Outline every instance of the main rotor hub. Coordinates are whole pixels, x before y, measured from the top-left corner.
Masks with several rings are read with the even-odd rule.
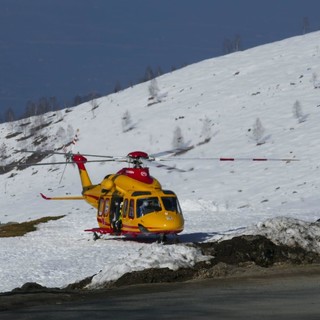
[[[135,152],[130,152],[127,156],[128,158],[135,159],[149,159],[149,155],[147,153],[140,151],[133,151]]]

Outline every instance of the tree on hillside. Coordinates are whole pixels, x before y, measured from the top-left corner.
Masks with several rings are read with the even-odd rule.
[[[265,129],[262,124],[260,119],[258,118],[257,118],[253,127],[252,132],[252,138],[256,143],[258,145],[264,144],[266,142],[267,138],[268,137],[264,136],[265,132]]]
[[[236,34],[233,40],[226,38],[223,43],[223,48],[224,54],[227,54],[235,52],[240,51],[242,50],[241,37],[239,34]]]
[[[313,72],[312,75],[312,80],[314,88],[316,89],[320,88],[320,83],[318,79],[318,74],[315,72]]]
[[[92,100],[90,101],[92,116],[93,114],[93,118],[95,118],[95,108],[96,110],[99,106],[99,103],[97,102],[97,98],[93,93]]]
[[[302,107],[300,101],[296,100],[293,106],[293,114],[295,118],[297,118],[299,123],[301,123],[305,121],[306,121],[307,117],[307,115],[304,115],[302,111]]]
[[[83,101],[83,97],[79,96],[81,95],[76,95],[73,100],[73,104],[71,105],[76,106],[77,106],[81,104]]]
[[[242,50],[241,36],[238,34],[236,34],[233,41],[233,48],[234,52],[237,52]]]
[[[161,67],[159,66],[158,65],[156,72],[156,77],[163,75],[163,72]]]
[[[22,118],[28,118],[37,115],[45,114],[45,113],[56,110],[59,108],[58,103],[56,97],[53,96],[48,98],[46,97],[42,97],[36,102],[29,100],[26,105],[24,113]]]
[[[114,88],[114,93],[116,93],[122,90],[122,89],[121,85],[119,81],[117,81]]]
[[[58,140],[58,144],[61,145],[67,144],[66,143],[66,139],[67,141],[66,136],[67,136],[66,131],[62,126],[60,126],[57,131],[55,135],[56,136]]]
[[[73,126],[70,124],[68,124],[66,134],[68,142],[69,141],[73,141],[74,135],[75,137],[75,132]]]
[[[158,83],[156,78],[155,78],[151,80],[149,86],[148,85],[149,96],[148,101],[148,106],[150,106],[154,104],[162,102],[165,97],[167,97],[167,92],[163,92],[161,93],[159,88]]]
[[[134,124],[132,122],[131,116],[128,110],[126,110],[121,119],[122,121],[122,132],[124,133],[129,131],[133,129],[134,128]]]
[[[14,110],[10,107],[5,111],[4,118],[5,118],[5,122],[11,122],[15,121],[16,118]]]
[[[2,143],[1,147],[0,145],[0,160],[1,160],[0,164],[1,166],[5,166],[7,163],[6,164],[6,160],[9,156],[8,155],[7,145],[5,143]]]
[[[202,121],[202,127],[200,137],[201,138],[205,141],[210,139],[212,135],[211,129],[212,123],[212,121],[206,116]]]
[[[149,100],[151,99],[156,100],[157,100],[158,94],[160,90],[159,91],[158,83],[156,79],[157,78],[155,78],[151,80],[149,86],[148,85],[148,90],[150,95]]]
[[[55,111],[59,109],[59,105],[58,101],[56,97],[53,96],[49,98],[50,111]]]
[[[155,78],[155,75],[151,67],[149,66],[148,65],[145,71],[144,80],[145,81],[149,81]]]
[[[41,115],[46,113],[52,110],[51,109],[48,99],[45,97],[41,97],[38,102],[36,112],[35,116],[36,115]]]
[[[173,136],[172,145],[174,149],[184,148],[185,146],[185,144],[181,129],[178,125],[174,131]]]
[[[33,116],[36,114],[36,105],[33,101],[29,100],[26,105],[24,115],[23,117],[26,118]]]
[[[57,121],[56,119],[55,123],[63,121],[64,117],[64,115],[61,110],[58,110],[56,113],[56,117]]]
[[[303,34],[309,33],[310,31],[310,25],[308,17],[304,17],[303,20]]]

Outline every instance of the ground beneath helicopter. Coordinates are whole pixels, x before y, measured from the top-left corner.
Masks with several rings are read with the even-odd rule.
[[[259,277],[272,277],[305,275],[320,275],[320,255],[316,253],[307,251],[299,246],[293,247],[275,244],[264,236],[256,235],[244,235],[220,242],[194,243],[189,245],[197,247],[206,255],[211,256],[210,260],[200,262],[191,268],[181,268],[175,271],[167,268],[152,268],[141,271],[127,273],[115,281],[107,283],[98,290],[87,290],[86,285],[91,282],[92,276],[79,282],[71,284],[63,289],[44,287],[36,283],[28,283],[9,292],[0,294],[0,311],[17,309],[36,305],[53,304],[93,298],[106,292],[110,295],[110,290],[141,284],[172,283],[208,279],[232,279],[236,281],[240,279]]]

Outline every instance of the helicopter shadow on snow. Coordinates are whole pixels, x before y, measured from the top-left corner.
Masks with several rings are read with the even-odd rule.
[[[218,232],[214,231],[210,232],[197,232],[185,233],[178,235],[167,235],[166,240],[163,242],[167,244],[188,243],[197,243],[209,241],[217,241],[221,238],[228,235],[234,234],[241,231],[245,229],[245,227],[240,227],[238,228],[230,229],[223,231]],[[133,236],[129,235],[121,236],[112,236],[108,235],[107,237],[103,236],[93,240],[105,240],[130,241],[142,243],[149,243],[162,242],[162,241],[159,241],[159,236],[155,235],[145,235]]]
[[[210,232],[200,232],[186,233],[179,235],[179,242],[182,243],[193,243],[209,241],[217,241],[221,238],[228,235],[239,232],[245,229],[245,227],[240,227],[238,228],[230,229],[223,231],[218,232],[214,231]]]
[[[164,241],[157,235],[140,235],[136,236],[126,235],[119,236],[107,235],[102,235],[98,237],[93,238],[94,241],[113,241],[132,242],[136,242],[141,243],[150,244],[158,242],[158,243],[171,244],[183,243],[200,242],[207,240],[211,238],[215,235],[218,235],[218,233],[204,233],[198,232],[196,233],[185,234],[179,235],[167,235]]]

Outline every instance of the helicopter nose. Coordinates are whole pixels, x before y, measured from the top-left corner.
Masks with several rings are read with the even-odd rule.
[[[151,216],[144,216],[139,225],[139,228],[141,232],[153,232],[160,233],[158,232],[171,233],[177,233],[182,231],[184,226],[183,216],[173,213],[166,212],[163,214],[158,214]]]

